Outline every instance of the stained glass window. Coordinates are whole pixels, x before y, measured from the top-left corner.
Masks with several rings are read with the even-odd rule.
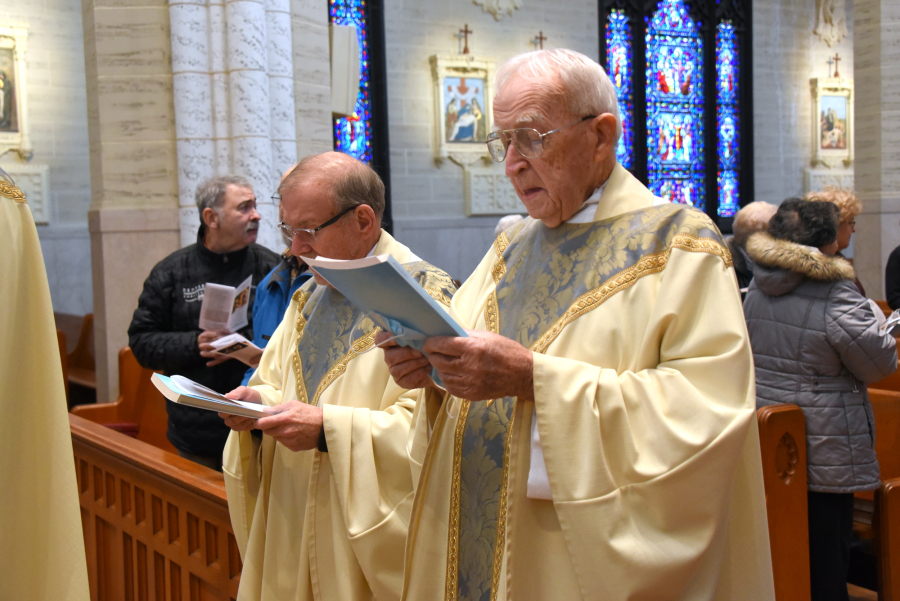
[[[369,90],[369,57],[366,0],[329,0],[329,13],[331,22],[338,25],[351,25],[357,27],[360,56],[360,86],[355,112],[350,116],[334,120],[334,147],[336,151],[342,152],[368,163],[372,161],[371,135],[371,108]]]
[[[690,17],[682,0],[662,0],[649,21],[646,34],[646,57],[648,184],[652,192],[670,201],[705,209],[705,168],[704,144],[703,44],[696,24]]]
[[[607,61],[609,75],[615,87],[622,124],[622,135],[619,140],[616,154],[618,162],[628,169],[633,168],[634,156],[633,150],[634,136],[633,82],[632,72],[633,68],[632,45],[631,29],[625,12],[620,9],[613,9],[610,13],[606,27]]]
[[[722,21],[717,27],[716,37],[717,151],[718,215],[722,217],[732,217],[739,208],[739,121],[738,68],[739,54],[734,24],[730,21]]]

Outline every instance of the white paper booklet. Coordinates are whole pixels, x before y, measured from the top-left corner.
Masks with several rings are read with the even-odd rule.
[[[206,283],[201,308],[199,324],[200,328],[207,331],[212,330],[234,332],[248,325],[248,312],[252,274],[237,287],[223,285],[211,283]]]
[[[895,310],[884,322],[881,326],[882,330],[893,335],[900,333],[897,331],[900,326],[900,310]]]
[[[237,332],[218,339],[211,343],[216,353],[236,359],[252,367],[256,366],[263,352],[263,350]]]
[[[264,417],[270,415],[264,411],[262,405],[245,401],[227,399],[222,395],[185,377],[176,375],[169,377],[155,373],[151,377],[151,381],[156,387],[169,401],[202,409],[254,418]]]

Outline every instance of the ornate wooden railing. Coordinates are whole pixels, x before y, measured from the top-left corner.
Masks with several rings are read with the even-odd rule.
[[[231,527],[222,474],[74,415],[70,417],[92,601],[142,600],[169,601],[227,600],[236,598],[241,569],[240,557]]]

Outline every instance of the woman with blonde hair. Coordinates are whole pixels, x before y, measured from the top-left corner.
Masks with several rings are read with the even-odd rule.
[[[840,211],[839,225],[837,233],[838,252],[835,256],[846,259],[841,252],[849,246],[851,237],[855,231],[855,219],[861,213],[862,207],[861,202],[853,191],[835,186],[826,186],[820,191],[807,193],[803,198],[808,201],[821,201],[830,202],[836,205]],[[855,278],[854,282],[862,295],[867,296],[859,279]]]

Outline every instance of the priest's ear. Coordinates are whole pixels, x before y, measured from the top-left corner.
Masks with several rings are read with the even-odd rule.
[[[207,207],[202,210],[201,219],[208,229],[218,228],[220,224],[219,223],[219,216],[214,209]]]
[[[615,116],[609,113],[603,113],[590,122],[597,135],[597,143],[594,150],[594,158],[595,162],[607,162],[610,158],[615,159],[617,142],[617,121]]]

